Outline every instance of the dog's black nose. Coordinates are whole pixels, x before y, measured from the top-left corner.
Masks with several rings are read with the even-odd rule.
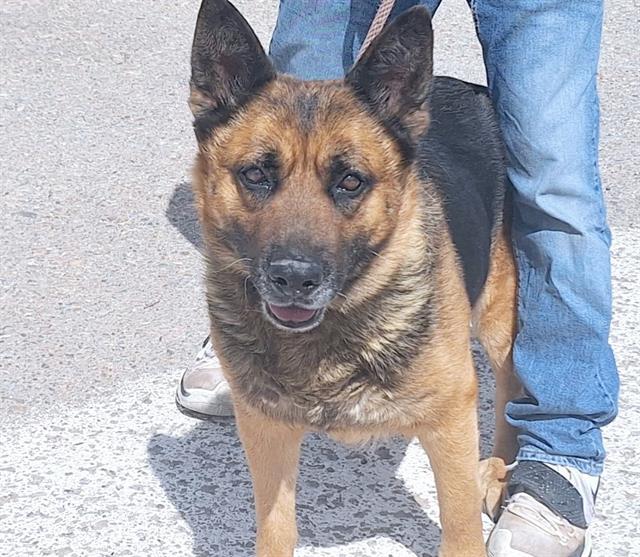
[[[290,295],[300,294],[307,295],[311,294],[321,285],[323,278],[322,266],[318,263],[306,260],[282,259],[271,261],[268,268],[267,273],[272,282],[283,294]]]

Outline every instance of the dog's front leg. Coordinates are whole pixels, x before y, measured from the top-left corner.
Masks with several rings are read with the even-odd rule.
[[[244,447],[253,481],[257,520],[257,535],[256,552],[258,557],[293,557],[297,536],[295,513],[295,493],[300,447],[304,431],[286,424],[272,420],[260,413],[235,403],[238,429]]]
[[[428,455],[434,473],[440,510],[440,517],[442,529],[442,539],[439,557],[482,557],[486,555],[483,539],[481,517],[481,501],[478,478],[478,464],[479,454],[476,411],[475,404],[469,404],[469,397],[462,397],[446,414],[441,414],[436,428],[430,427],[419,433],[419,438]]]

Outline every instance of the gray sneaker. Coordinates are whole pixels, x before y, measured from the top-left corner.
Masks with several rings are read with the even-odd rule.
[[[487,542],[488,557],[588,557],[592,554],[588,523],[592,518],[598,481],[597,477],[589,476],[571,468],[530,461],[521,461],[515,469],[509,482],[507,502]]]
[[[219,362],[215,357],[209,336],[204,341],[201,349],[197,355],[194,364],[184,372],[176,391],[176,404],[179,410],[187,416],[203,420],[217,420],[221,418],[228,418],[234,416],[234,411],[229,386],[222,373]]]

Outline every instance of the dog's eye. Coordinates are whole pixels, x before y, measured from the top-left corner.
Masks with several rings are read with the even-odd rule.
[[[267,178],[263,170],[255,166],[241,170],[241,175],[247,183],[251,185],[261,185],[267,182]]]
[[[350,173],[343,177],[337,186],[341,190],[346,193],[350,195],[354,195],[360,192],[363,187],[364,183],[363,179],[356,174]]]
[[[265,199],[271,192],[275,186],[276,182],[276,178],[274,173],[271,169],[258,166],[248,166],[239,170],[237,174],[238,180],[247,191],[261,199]]]
[[[355,192],[360,188],[362,184],[362,180],[357,176],[353,174],[347,174],[341,181],[339,185],[340,188],[350,192]]]

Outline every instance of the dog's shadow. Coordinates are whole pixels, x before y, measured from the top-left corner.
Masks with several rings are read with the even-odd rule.
[[[420,557],[436,556],[440,531],[397,476],[397,469],[405,455],[407,440],[391,439],[366,449],[352,449],[337,444],[323,436],[311,435],[305,441],[301,456],[297,500],[297,520],[300,537],[299,546],[330,547],[380,536],[386,537],[407,548]],[[186,436],[174,437],[159,434],[152,437],[148,445],[148,455],[151,466],[172,503],[189,526],[193,536],[193,554],[197,557],[250,557],[254,551],[255,525],[251,484],[242,449],[233,422],[199,423]],[[183,183],[176,187],[166,212],[167,219],[198,249],[202,248],[190,185]],[[493,378],[478,346],[473,346],[480,382],[480,441],[482,457],[489,455],[493,430]]]
[[[167,219],[199,252],[203,252],[204,246],[197,215],[194,204],[194,198],[191,182],[180,182],[175,187],[165,211],[165,215]]]
[[[297,518],[300,537],[299,545],[321,547],[334,546],[378,536],[388,537],[410,549],[417,555],[426,557],[435,555],[440,530],[406,491],[402,481],[394,475],[405,453],[407,442],[399,439],[388,440],[371,448],[354,450],[339,445],[324,437],[310,434],[305,441],[301,456],[297,500]],[[186,436],[178,438],[157,434],[149,441],[148,452],[151,466],[173,504],[192,530],[194,555],[198,557],[247,557],[253,555],[255,530],[251,483],[234,423],[207,424],[200,423]]]

